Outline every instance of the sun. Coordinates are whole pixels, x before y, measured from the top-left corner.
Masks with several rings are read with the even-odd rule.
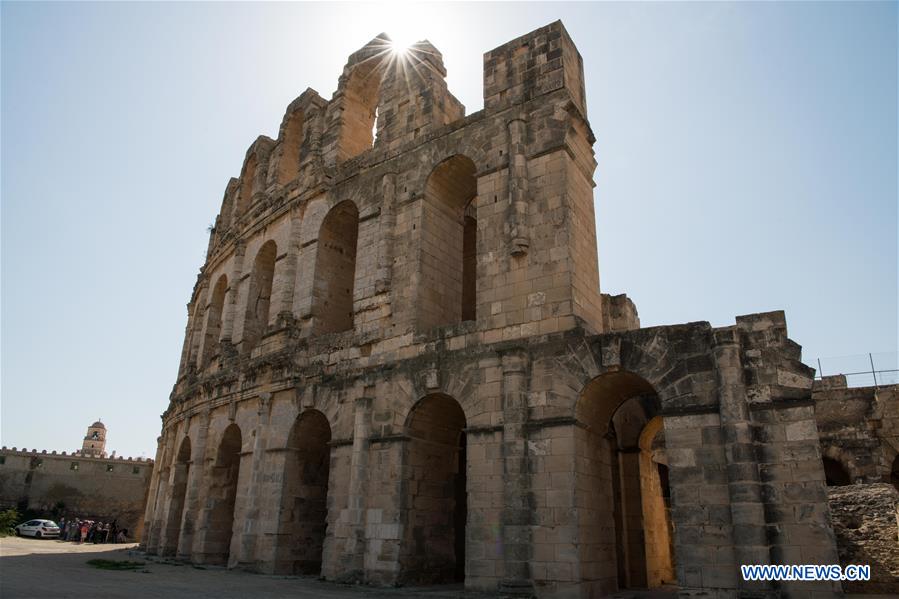
[[[404,56],[408,53],[411,47],[415,42],[414,38],[407,35],[391,34],[392,41],[391,42],[391,50],[395,55]]]

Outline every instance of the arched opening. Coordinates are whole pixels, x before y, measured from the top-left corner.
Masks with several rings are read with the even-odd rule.
[[[889,479],[892,485],[899,491],[899,455],[897,455],[892,463],[890,472]]]
[[[670,492],[663,422],[661,416],[654,416],[643,428],[639,437],[640,459],[640,484],[642,503],[642,526],[644,533],[647,586],[653,588],[677,582],[674,569],[673,530],[671,516]]]
[[[173,465],[171,499],[169,504],[168,517],[165,529],[165,543],[160,554],[168,556],[174,555],[177,551],[183,515],[191,457],[191,445],[189,437],[184,437]]]
[[[211,564],[228,565],[232,533],[234,526],[234,515],[240,466],[242,439],[241,432],[237,424],[231,424],[225,430],[217,452],[213,468],[208,492],[210,513],[206,535],[206,561]]]
[[[826,456],[822,458],[824,469],[826,484],[828,486],[844,486],[852,484],[850,476],[846,468],[837,460]]]
[[[427,179],[422,207],[421,256],[421,278],[419,284],[418,321],[422,330],[476,319],[477,243],[477,181],[475,164],[466,156],[456,155],[438,164]]]
[[[212,293],[212,297],[207,309],[206,328],[206,332],[203,347],[202,363],[205,367],[219,351],[219,344],[224,305],[228,284],[226,275],[221,275],[217,281]]]
[[[295,179],[299,173],[301,154],[301,147],[303,140],[303,134],[304,116],[302,110],[296,110],[289,118],[283,137],[281,156],[278,166],[277,180],[279,184],[284,185]]]
[[[240,179],[240,185],[235,217],[237,218],[244,214],[251,204],[254,190],[257,166],[257,160],[255,154],[252,154],[247,160],[243,173]]]
[[[407,508],[405,519],[406,525],[400,579],[405,584],[434,584],[464,581],[467,509],[465,415],[457,401],[448,395],[432,394],[421,399],[412,410],[407,423],[408,441],[405,458],[407,477],[405,504]]]
[[[576,452],[590,459],[576,461],[575,466],[579,490],[576,496],[577,523],[581,536],[581,569],[594,573],[591,592],[597,595],[611,594],[618,589],[652,588],[675,582],[673,541],[663,423],[659,413],[659,399],[653,387],[643,378],[633,373],[622,371],[599,376],[586,385],[577,403],[577,418],[582,425],[575,430]]]
[[[327,496],[329,475],[331,430],[326,417],[316,410],[309,410],[301,414],[293,425],[287,443],[287,454],[284,467],[283,492],[279,516],[279,531],[277,541],[275,572],[290,575],[307,574],[320,575],[322,564],[322,555],[327,523]]]
[[[377,134],[376,125],[381,84],[383,73],[383,68],[378,59],[371,59],[357,65],[351,73],[344,89],[342,117],[343,121],[341,127],[337,153],[338,162],[346,161],[372,148]]]
[[[274,241],[268,241],[261,247],[256,256],[249,284],[243,334],[243,341],[244,351],[249,351],[258,344],[268,324],[277,248]]]
[[[313,289],[313,307],[314,329],[317,333],[330,333],[353,329],[353,301],[359,216],[355,203],[345,201],[332,208],[323,221],[319,233]]]

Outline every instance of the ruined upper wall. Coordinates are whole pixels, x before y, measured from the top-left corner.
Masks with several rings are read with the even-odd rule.
[[[582,57],[561,22],[556,21],[548,25],[500,46],[484,55],[484,105],[486,110],[495,110],[526,102],[545,94],[564,89],[569,93],[573,103],[583,116],[587,116]]]
[[[330,101],[309,88],[288,106],[275,140],[261,135],[248,149],[240,175],[228,182],[207,254],[191,299],[180,373],[203,369],[228,357],[270,352],[284,346],[271,335],[282,330],[287,338],[323,339],[320,350],[333,354],[334,348],[371,346],[365,352],[389,351],[396,343],[412,344],[412,335],[478,335],[470,342],[489,343],[582,326],[594,333],[612,326],[602,318],[593,209],[594,138],[585,117],[581,58],[561,23],[553,23],[485,54],[485,110],[466,117],[462,105],[447,89],[442,54],[425,40],[398,55],[382,33],[349,57]]]

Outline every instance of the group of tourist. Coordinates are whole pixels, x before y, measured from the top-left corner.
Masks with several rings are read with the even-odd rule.
[[[109,523],[73,518],[62,518],[59,523],[60,533],[60,539],[80,543],[122,543],[127,541],[127,529],[117,527],[116,520]]]

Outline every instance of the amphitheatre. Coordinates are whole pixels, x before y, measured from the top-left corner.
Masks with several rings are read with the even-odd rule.
[[[147,503],[143,547],[148,553],[263,573],[319,575],[327,580],[391,586],[463,582],[466,589],[548,597],[601,597],[626,589],[676,587],[682,597],[840,597],[838,582],[746,582],[739,577],[739,564],[840,564],[813,395],[814,370],[803,363],[781,312],[742,315],[723,328],[700,322],[643,328],[630,298],[600,293],[594,212],[594,135],[587,117],[582,58],[558,20],[484,54],[483,109],[470,115],[447,88],[441,52],[425,41],[399,55],[383,33],[349,57],[330,101],[309,88],[288,106],[276,139],[260,136],[249,146],[239,177],[229,180],[190,301],[179,374],[165,412]],[[899,444],[891,442],[859,477],[871,483],[886,476]],[[894,389],[872,395],[870,402],[897,401]],[[896,435],[899,423],[884,416],[883,436]]]

